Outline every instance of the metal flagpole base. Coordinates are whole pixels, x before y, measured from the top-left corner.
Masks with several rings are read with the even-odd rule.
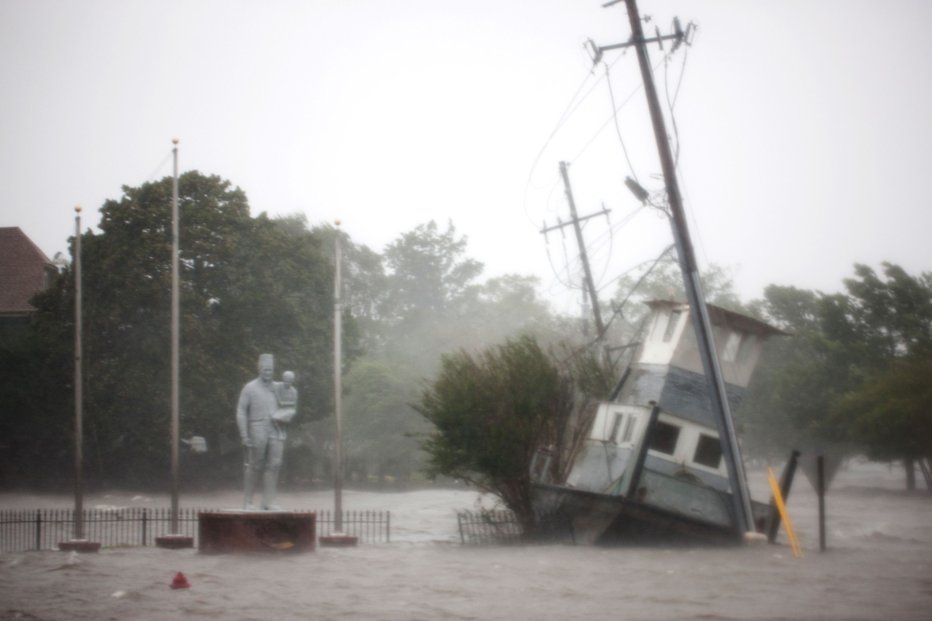
[[[320,536],[318,540],[320,545],[323,547],[355,547],[358,543],[358,537],[339,532],[335,532],[327,536]]]
[[[162,536],[156,537],[155,542],[157,547],[165,549],[185,549],[194,547],[194,537],[181,534],[168,534]]]
[[[99,551],[101,546],[100,542],[94,542],[84,539],[74,539],[58,543],[58,549],[61,551],[72,551],[82,553],[95,553]]]

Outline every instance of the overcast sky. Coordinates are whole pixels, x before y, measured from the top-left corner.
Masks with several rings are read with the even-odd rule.
[[[662,216],[640,206],[622,183],[631,174],[652,191],[663,188],[635,54],[606,52],[617,115],[616,130],[605,64],[594,67],[582,44],[590,37],[600,46],[624,41],[630,33],[623,3],[603,10],[603,0],[158,0],[3,0],[0,4],[0,226],[19,226],[50,256],[65,250],[74,226],[73,205],[83,205],[86,226],[95,226],[103,200],[120,197],[122,184],[135,186],[170,174],[171,138],[179,137],[181,169],[221,175],[246,191],[254,214],[305,213],[312,225],[340,218],[352,239],[380,251],[397,236],[428,220],[451,221],[469,240],[469,255],[486,264],[486,277],[512,272],[540,276],[543,294],[561,311],[576,311],[579,266],[574,239],[539,230],[569,217],[557,164],[567,161],[580,216],[610,208],[611,216],[587,220],[585,234],[602,296],[613,294],[615,278],[656,255],[673,240]],[[674,1],[640,0],[640,12],[667,33],[674,15],[698,25],[692,45],[667,57],[655,46],[649,49],[662,101],[671,101],[679,139],[679,174],[700,262],[730,267],[744,298],[758,297],[770,282],[834,292],[855,263],[897,262],[913,273],[930,270],[932,109],[932,2],[916,1],[710,0]]]

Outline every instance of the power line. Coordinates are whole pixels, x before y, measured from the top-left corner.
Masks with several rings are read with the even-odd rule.
[[[639,182],[637,175],[628,153],[619,125],[613,89],[611,81],[609,67],[605,64],[605,75],[612,107],[612,116],[617,135],[620,143],[631,174],[634,179]]]
[[[533,177],[542,156],[556,135],[594,91],[599,85],[603,78],[600,76],[580,98],[579,94],[594,74],[594,70],[590,69],[577,88],[569,102],[542,146],[535,157],[528,175],[524,193],[524,210],[527,217],[531,220],[527,210],[527,197],[528,189],[531,185]],[[623,56],[621,55],[608,66],[610,68],[620,61]]]

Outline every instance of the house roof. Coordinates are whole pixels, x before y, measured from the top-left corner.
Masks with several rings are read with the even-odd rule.
[[[713,325],[727,326],[741,332],[755,334],[762,336],[783,335],[783,337],[790,334],[755,318],[706,303],[710,321]],[[689,304],[668,300],[655,299],[644,302],[653,309],[659,307],[679,307],[688,310]]]
[[[46,275],[50,265],[49,258],[17,227],[0,227],[0,315],[13,315],[28,314],[36,310],[29,303],[30,298],[46,286]]]

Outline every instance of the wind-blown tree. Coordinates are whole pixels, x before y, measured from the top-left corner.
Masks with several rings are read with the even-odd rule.
[[[387,271],[387,294],[382,315],[387,334],[385,353],[392,359],[403,360],[423,373],[433,372],[440,353],[454,349],[460,343],[450,338],[460,330],[456,323],[463,315],[461,308],[470,301],[475,283],[483,268],[481,263],[465,256],[467,240],[456,235],[455,227],[450,222],[443,233],[432,220],[402,235],[385,249],[383,256]]]
[[[855,278],[845,279],[845,293],[826,294],[787,287],[768,287],[760,307],[769,319],[794,336],[768,342],[759,369],[740,412],[753,430],[753,444],[763,451],[773,447],[810,449],[830,444],[849,452],[862,450],[875,457],[903,459],[907,469],[907,484],[912,486],[912,462],[918,458],[913,441],[926,427],[917,417],[925,407],[922,391],[911,390],[903,394],[894,394],[894,388],[909,384],[932,350],[932,275],[911,276],[898,266],[884,262],[882,276],[866,265],[855,265]],[[897,416],[879,402],[884,399],[905,409]],[[903,406],[903,399],[914,401],[916,406]]]
[[[51,352],[68,352],[72,356],[74,341],[73,324],[51,320],[48,310],[39,305],[30,322],[30,329],[14,342],[6,341],[0,349],[0,423],[2,446],[0,464],[0,484],[27,483],[31,485],[62,484],[62,472],[69,472],[73,463],[73,439],[71,419],[73,412],[72,358],[67,355],[50,355]],[[58,277],[42,295],[64,297],[69,294],[64,277]]]
[[[618,280],[615,299],[616,305],[624,301],[628,304],[655,299],[685,301],[686,297],[683,279],[679,264],[672,248],[647,265],[637,274],[628,274]],[[706,302],[734,311],[747,313],[748,309],[742,302],[736,291],[731,271],[727,268],[717,264],[710,264],[700,275]],[[647,311],[643,307],[633,305],[625,308],[626,314],[637,319]]]
[[[513,511],[527,533],[533,533],[536,525],[531,503],[531,465],[537,449],[554,443],[573,408],[573,379],[532,338],[526,336],[513,339],[475,355],[463,351],[443,356],[439,374],[423,391],[414,408],[435,426],[435,430],[423,440],[429,474],[458,478],[499,497],[506,506]]]
[[[180,403],[182,436],[198,435],[207,437],[213,459],[226,448],[239,455],[234,422],[235,403],[242,384],[255,376],[258,353],[275,352],[278,372],[288,368],[296,372],[302,394],[300,415],[309,418],[326,414],[331,399],[332,267],[317,236],[307,231],[301,218],[271,220],[264,215],[252,219],[244,192],[218,177],[189,172],[179,178],[181,327],[181,372]],[[137,187],[124,187],[120,200],[108,200],[101,209],[100,233],[83,233],[85,403],[89,474],[114,481],[143,485],[166,477],[169,446],[171,225],[170,220],[171,178]],[[66,285],[38,297],[38,332],[52,332],[50,325],[73,327],[73,272],[65,274]],[[60,344],[53,356],[68,359],[72,346]]]
[[[388,319],[385,314],[390,289],[382,256],[364,245],[354,243],[347,233],[331,225],[324,225],[313,228],[313,233],[320,237],[327,252],[332,253],[336,240],[340,240],[342,256],[342,305],[347,316],[352,317],[353,321],[351,327],[357,331],[355,336],[358,351],[350,352],[354,355],[374,355],[384,351],[388,334],[386,327]]]
[[[373,474],[383,481],[389,476],[405,482],[421,467],[422,457],[416,436],[427,431],[429,426],[411,407],[417,395],[418,379],[409,369],[374,358],[363,358],[356,361],[344,378],[345,395],[343,400],[344,422],[343,430],[344,448],[348,472],[366,478]]]
[[[775,460],[785,458],[791,449],[809,450],[830,443],[834,446],[844,435],[828,428],[828,413],[834,402],[851,384],[847,366],[843,364],[839,349],[825,339],[822,330],[822,314],[825,303],[823,294],[790,286],[769,285],[765,290],[764,299],[754,303],[757,308],[770,323],[787,332],[788,336],[768,339],[745,397],[735,413],[736,423],[741,431],[749,455]]]
[[[844,397],[835,407],[836,415],[847,421],[851,421],[850,437],[866,448],[869,457],[880,460],[903,460],[906,464],[920,463],[928,478],[932,456],[932,356],[924,355],[895,361],[887,371],[873,378],[857,390]],[[909,489],[915,488],[915,480],[911,478],[906,482]],[[907,476],[912,477],[913,467],[907,464]],[[927,477],[927,486],[932,490]]]
[[[869,455],[903,460],[909,489],[915,488],[915,460],[927,458],[932,441],[929,420],[932,415],[927,398],[928,390],[922,388],[922,373],[930,368],[928,362],[932,357],[932,272],[913,276],[895,264],[882,263],[882,276],[866,265],[855,265],[856,278],[844,280],[848,295],[843,298],[834,298],[826,324],[826,336],[843,347],[849,354],[851,372],[856,381],[855,386],[835,402],[831,424],[848,431],[848,437],[863,446]]]

